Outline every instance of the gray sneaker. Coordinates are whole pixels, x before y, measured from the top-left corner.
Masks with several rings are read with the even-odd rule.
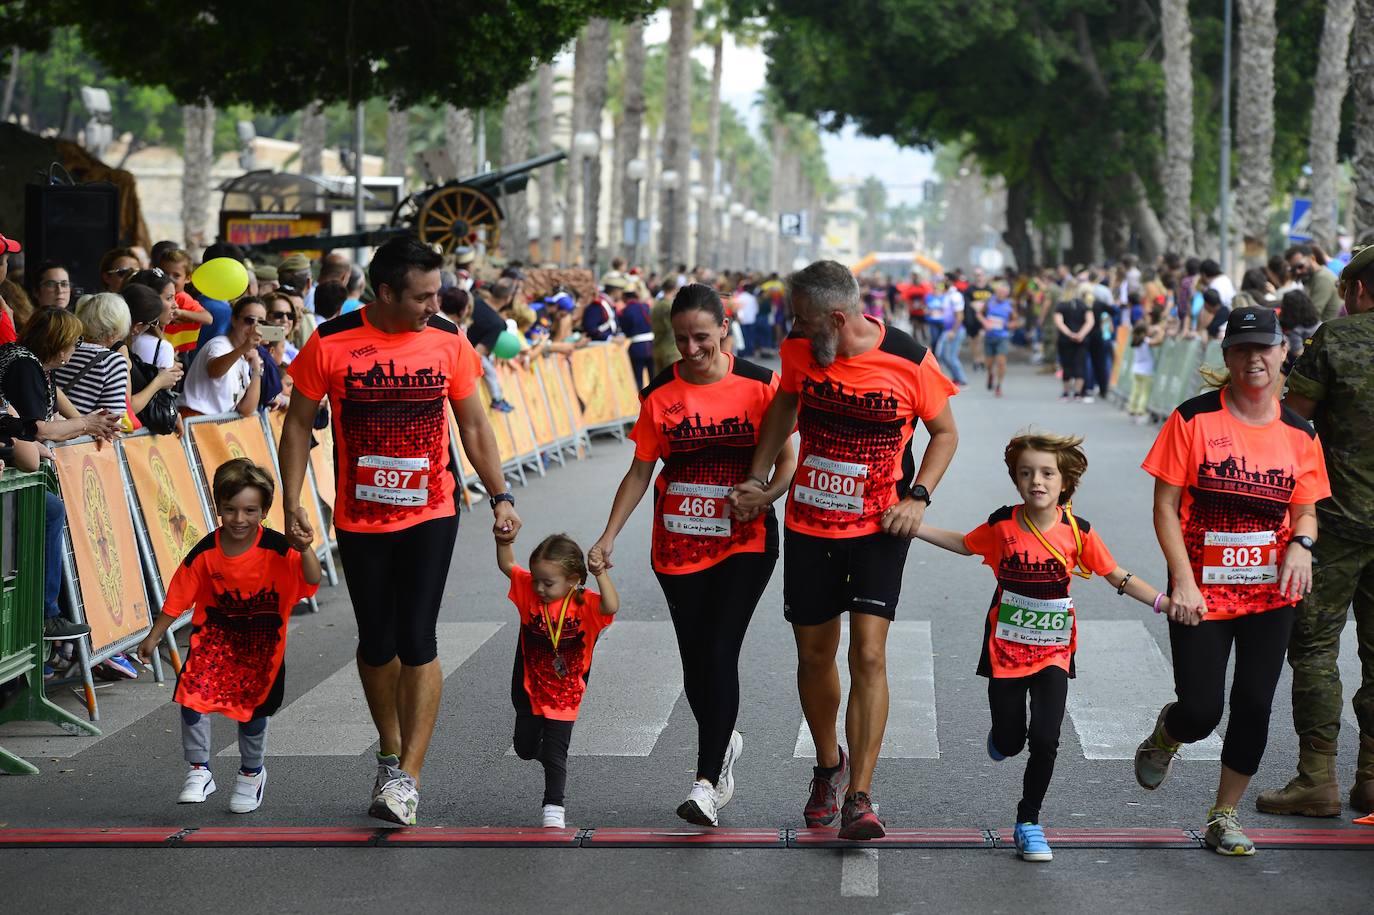
[[[1254,844],[1243,832],[1237,818],[1236,807],[1212,807],[1208,813],[1207,829],[1204,839],[1206,844],[1219,854],[1231,856],[1250,856],[1255,854],[1256,849]]]
[[[1162,784],[1170,773],[1173,760],[1181,745],[1180,743],[1165,743],[1162,737],[1165,717],[1174,703],[1169,703],[1160,710],[1154,730],[1139,746],[1134,756],[1134,769],[1137,783],[1147,790],[1154,790]]]
[[[376,756],[377,766],[377,773],[370,799],[375,802],[387,783],[399,777],[403,773],[399,766],[399,757],[395,755],[384,755],[378,752]]]
[[[418,799],[418,791],[415,780],[402,770],[399,775],[386,783],[369,808],[369,815],[375,818],[395,823],[404,826],[415,826],[417,821]]]

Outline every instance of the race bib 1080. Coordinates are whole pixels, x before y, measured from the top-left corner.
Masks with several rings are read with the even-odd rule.
[[[1071,641],[1074,622],[1072,598],[1040,600],[1019,595],[1003,590],[998,611],[996,638],[1028,645],[1045,646],[1069,645]]]
[[[812,454],[807,456],[796,473],[792,496],[797,502],[825,510],[857,515],[863,515],[865,482],[869,475],[868,465],[835,460]]]

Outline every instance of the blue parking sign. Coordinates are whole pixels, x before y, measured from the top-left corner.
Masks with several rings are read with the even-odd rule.
[[[1303,198],[1294,198],[1290,221],[1289,240],[1293,242],[1310,242],[1313,238],[1311,231],[1312,209],[1312,200]]]

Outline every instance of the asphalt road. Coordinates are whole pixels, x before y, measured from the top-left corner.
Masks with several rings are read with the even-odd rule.
[[[202,911],[324,912],[347,906],[404,904],[415,910],[698,911],[711,905],[756,912],[811,905],[850,910],[1088,911],[1226,908],[1259,911],[1366,911],[1374,882],[1367,852],[1264,849],[1250,860],[1228,860],[1201,850],[1059,848],[1052,865],[1026,865],[1005,849],[844,851],[829,849],[17,849],[0,851],[4,909],[189,904]],[[85,742],[30,725],[0,726],[0,743],[23,752],[43,770],[38,777],[0,779],[0,827],[374,826],[366,816],[374,747],[349,739],[347,700],[361,701],[350,667],[356,637],[345,588],[321,589],[320,614],[295,617],[288,646],[287,701],[269,739],[269,782],[264,807],[245,818],[226,810],[236,759],[215,757],[220,792],[199,808],[174,804],[183,772],[171,688],[142,682],[103,689],[108,735]],[[974,674],[991,575],[976,562],[917,543],[910,551],[898,621],[913,624],[892,675],[909,679],[913,704],[898,714],[934,716],[935,736],[902,725],[922,745],[879,760],[875,793],[888,827],[997,829],[1009,837],[1024,758],[993,764],[983,750],[988,721],[984,681]],[[618,750],[571,758],[567,802],[570,827],[679,827],[673,811],[691,783],[696,734],[671,651],[666,605],[648,566],[649,515],[641,506],[617,543],[614,576],[622,596],[618,661],[599,647],[580,737]],[[541,773],[508,753],[513,719],[509,691],[515,615],[494,560],[487,511],[464,514],[441,617],[462,660],[447,676],[440,719],[422,784],[421,826],[527,826],[538,823]],[[1050,828],[1200,828],[1215,789],[1216,759],[1181,759],[1167,785],[1151,794],[1136,787],[1128,758],[1110,758],[1131,714],[1117,714],[1117,704],[1169,693],[1167,628],[1162,620],[1097,580],[1074,585],[1081,620],[1118,626],[1097,629],[1102,655],[1081,654],[1055,775],[1041,820]],[[962,437],[959,452],[926,517],[930,524],[967,530],[1016,496],[1001,459],[1006,439],[1029,423],[1086,436],[1090,467],[1074,508],[1100,531],[1119,562],[1157,586],[1164,568],[1150,525],[1151,480],[1138,468],[1155,428],[1134,426],[1112,405],[1058,404],[1054,379],[1015,365],[1001,400],[975,384],[953,402]],[[795,692],[792,636],[781,615],[780,566],[754,618],[743,652],[740,730],[746,738],[735,801],[722,812],[722,827],[798,828],[811,762],[796,755],[801,715]],[[547,533],[564,529],[586,547],[596,539],[632,448],[601,437],[589,456],[515,491],[526,529],[516,553],[522,557]],[[1266,816],[1252,810],[1254,790],[1286,781],[1296,754],[1286,673],[1275,705],[1269,750],[1241,815],[1247,827],[1339,827],[1350,819],[1314,822]],[[1358,738],[1348,721],[1340,737],[1339,771],[1349,783]],[[233,747],[233,728],[222,720],[215,733],[216,751]],[[434,574],[434,570],[397,568],[390,575]],[[1133,658],[1150,660],[1137,682]],[[300,737],[319,733],[319,752]]]

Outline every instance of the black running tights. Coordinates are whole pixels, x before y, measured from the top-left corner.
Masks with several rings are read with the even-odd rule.
[[[517,712],[513,742],[516,754],[523,760],[538,759],[544,768],[545,786],[542,804],[563,806],[567,771],[567,758],[574,722],[552,719],[524,712]]]
[[[1173,740],[1189,743],[1199,741],[1211,734],[1221,721],[1226,695],[1226,670],[1233,642],[1235,646],[1235,661],[1229,701],[1230,712],[1220,759],[1225,766],[1242,775],[1254,776],[1266,746],[1273,698],[1282,670],[1295,614],[1295,607],[1289,606],[1227,619],[1206,620],[1193,627],[1170,621],[1169,628],[1177,700],[1165,717],[1165,729]]]
[[[989,679],[988,692],[992,722],[991,740],[998,752],[1008,757],[1016,756],[1029,744],[1029,757],[1023,777],[1023,793],[1017,811],[1017,822],[1038,823],[1041,806],[1052,778],[1066,705],[1068,676],[1062,668],[1051,666],[1025,677]],[[1029,728],[1027,724],[1027,699],[1029,695]]]
[[[755,608],[770,578],[777,558],[775,553],[736,554],[705,570],[681,575],[658,574],[676,632],[683,669],[684,690],[698,726],[697,776],[715,783],[720,777],[724,754],[736,722],[740,699],[738,661],[743,641]]]

